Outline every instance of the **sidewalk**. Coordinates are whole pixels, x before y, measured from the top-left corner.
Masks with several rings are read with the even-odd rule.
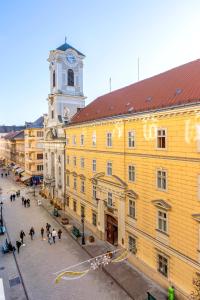
[[[127,261],[125,261],[118,264],[110,264],[103,268],[104,272],[108,274],[132,299],[137,300],[147,300],[147,292],[149,292],[158,300],[167,300],[167,293],[158,285],[138,270]],[[95,243],[89,243],[87,237],[94,234],[85,226],[85,235],[86,245],[82,246],[80,237],[77,241],[84,250],[92,257],[98,256],[99,255],[116,249],[117,248],[105,241],[100,240],[95,236]],[[63,211],[59,211],[60,217],[56,217],[52,215],[53,209],[53,205],[51,205],[47,199],[43,199],[42,197],[37,195],[37,199],[41,199],[42,205],[45,210],[57,221],[62,228],[64,228],[71,236],[71,228],[73,225],[80,229],[81,228],[81,224]],[[70,225],[63,225],[61,222],[61,217],[67,217]]]

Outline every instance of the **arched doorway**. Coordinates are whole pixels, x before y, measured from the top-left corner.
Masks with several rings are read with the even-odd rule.
[[[110,215],[107,215],[106,218],[106,223],[107,227],[106,225],[107,230],[106,235],[106,240],[110,243],[116,246],[118,245],[118,223],[116,219]]]

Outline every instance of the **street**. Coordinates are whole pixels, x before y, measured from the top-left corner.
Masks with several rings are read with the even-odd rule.
[[[55,277],[54,273],[62,269],[86,260],[90,258],[80,246],[74,241],[72,237],[63,230],[62,239],[60,242],[57,238],[55,244],[49,245],[47,239],[42,240],[40,234],[40,228],[45,227],[47,222],[51,224],[51,229],[55,228],[57,232],[59,228],[55,220],[40,206],[38,206],[32,195],[27,194],[28,188],[21,188],[21,196],[11,203],[10,198],[10,193],[19,189],[19,185],[15,183],[11,177],[6,178],[0,178],[0,187],[2,187],[3,211],[3,215],[11,241],[15,245],[16,240],[18,240],[20,231],[23,229],[26,235],[24,240],[25,246],[20,247],[20,253],[16,255],[18,264],[22,275],[29,299],[34,300],[38,300],[73,299],[77,300],[82,299],[99,299],[103,300],[114,299],[130,299],[124,291],[107,275],[102,270],[94,271],[90,271],[87,275],[80,279],[72,280],[61,280],[59,284],[54,283]],[[26,299],[20,295],[8,298],[10,294],[8,285],[4,281],[6,299]],[[29,209],[22,206],[21,199],[22,195],[31,199],[31,205]],[[35,230],[35,234],[33,242],[28,233],[32,225]],[[11,254],[0,255],[1,261],[0,266],[8,259],[7,256],[13,256]],[[0,272],[0,277],[6,278],[10,275],[2,273],[7,271],[5,270]],[[5,237],[0,239],[1,244]]]

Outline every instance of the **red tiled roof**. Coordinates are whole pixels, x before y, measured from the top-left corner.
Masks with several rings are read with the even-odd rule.
[[[145,111],[152,110],[191,103],[197,102],[200,103],[200,59],[198,59],[155,76],[130,85],[99,97],[88,105],[74,116],[72,119],[72,123],[78,123],[124,114],[128,114]]]

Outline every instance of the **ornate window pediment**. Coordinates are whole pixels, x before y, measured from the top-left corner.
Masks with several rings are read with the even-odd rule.
[[[76,172],[72,172],[72,174],[75,178],[76,177],[78,176]]]
[[[66,174],[70,174],[70,172],[67,168],[66,173]]]
[[[138,195],[132,190],[127,190],[126,193],[127,196],[131,198],[136,199],[138,198]]]
[[[198,222],[200,222],[200,213],[198,214],[192,214],[192,218]]]
[[[170,205],[165,201],[161,199],[157,199],[159,200],[153,200],[152,202],[156,207],[166,210],[170,210],[171,209],[171,205]]]
[[[85,180],[87,178],[82,174],[79,175],[82,180]]]

